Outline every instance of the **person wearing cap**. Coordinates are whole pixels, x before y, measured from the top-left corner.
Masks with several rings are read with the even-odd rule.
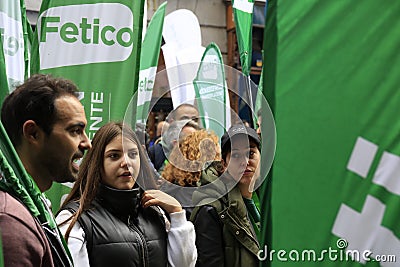
[[[252,186],[259,173],[260,151],[261,142],[258,135],[254,129],[241,125],[234,125],[221,137],[221,150],[222,160],[213,162],[203,171],[198,185],[200,186],[193,194],[193,202],[198,206],[192,211],[191,219],[194,224],[196,232],[196,246],[198,250],[198,257],[196,266],[259,266],[259,261],[257,254],[259,250],[259,244],[250,217],[250,211],[246,207],[245,199],[251,199]]]

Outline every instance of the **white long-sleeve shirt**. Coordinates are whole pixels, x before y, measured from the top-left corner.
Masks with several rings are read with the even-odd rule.
[[[197,258],[197,250],[195,244],[195,232],[193,224],[186,220],[185,209],[184,211],[169,214],[171,220],[170,224],[166,224],[168,239],[167,247],[168,261],[171,266],[180,267],[195,266]],[[85,233],[79,222],[76,222],[73,227],[70,233],[69,238],[67,243],[73,259],[75,267],[89,267],[89,258],[86,245]],[[56,218],[57,225],[71,218],[72,214],[69,210],[62,210]],[[64,236],[70,224],[70,220],[58,228]],[[167,219],[164,214],[165,221],[167,221]]]

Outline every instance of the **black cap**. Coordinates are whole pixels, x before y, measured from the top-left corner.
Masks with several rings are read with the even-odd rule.
[[[248,137],[250,141],[250,139],[256,143],[259,150],[260,150],[261,141],[255,129],[240,124],[238,125],[234,125],[231,127],[229,129],[221,138],[221,150],[223,151],[225,146],[230,144],[230,141],[233,136],[241,134],[249,136]]]

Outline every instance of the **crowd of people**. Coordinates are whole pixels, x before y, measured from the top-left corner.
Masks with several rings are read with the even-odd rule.
[[[220,139],[210,130],[201,128],[199,124],[199,114],[195,106],[183,103],[173,111],[158,131],[159,135],[148,150],[131,128],[120,122],[109,122],[100,128],[90,142],[84,130],[87,124],[84,109],[77,97],[77,88],[71,81],[42,74],[32,76],[4,99],[1,114],[1,121],[22,163],[46,207],[50,204],[43,193],[51,187],[52,183],[74,182],[74,186],[56,214],[57,227],[51,231],[28,208],[25,200],[14,191],[0,185],[0,229],[5,266],[221,266],[258,266],[260,213],[253,200],[253,189],[255,181],[259,178],[261,139],[255,129],[241,124],[232,125]],[[7,177],[1,177],[0,183],[7,183]]]

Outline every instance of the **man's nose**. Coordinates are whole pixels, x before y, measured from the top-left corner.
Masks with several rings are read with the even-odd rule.
[[[79,146],[81,149],[82,150],[87,150],[91,149],[92,146],[90,141],[88,137],[84,131],[83,136],[83,137],[79,145]]]

